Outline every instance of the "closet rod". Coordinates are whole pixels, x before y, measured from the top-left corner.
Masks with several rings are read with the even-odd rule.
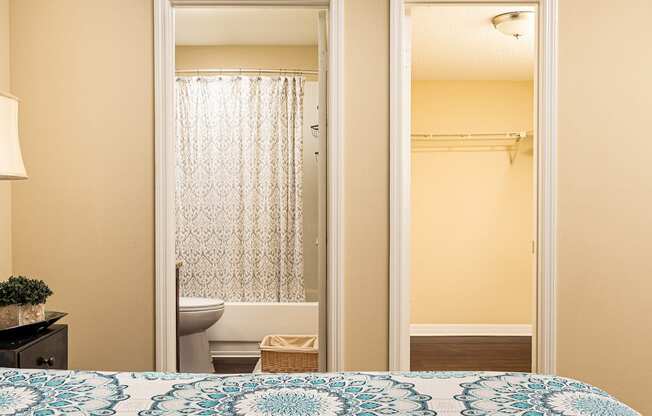
[[[456,140],[467,141],[465,140],[474,141],[481,141],[485,140],[489,141],[502,140],[518,140],[523,139],[532,134],[532,132],[507,132],[505,133],[462,133],[446,134],[436,133],[412,134],[411,136],[413,140],[431,141],[451,141]]]
[[[412,150],[418,152],[463,152],[467,151],[482,152],[505,151],[509,152],[509,158],[510,164],[513,164],[518,154],[520,145],[525,138],[532,136],[532,132],[523,132],[489,133],[447,134],[412,134]]]
[[[287,74],[295,74],[316,75],[320,74],[318,70],[287,69],[256,69],[248,68],[230,69],[217,68],[213,69],[186,69],[176,70],[176,74],[209,74],[213,73],[218,74],[280,74],[278,75]]]

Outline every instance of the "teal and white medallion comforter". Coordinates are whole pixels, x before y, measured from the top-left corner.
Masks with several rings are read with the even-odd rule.
[[[549,415],[576,416],[631,416],[640,414],[601,390],[587,384],[566,378],[520,373],[457,372],[359,373],[264,375],[206,375],[163,373],[129,373],[0,369],[0,415],[34,416],[119,415],[155,416],[162,415],[208,416],[217,415],[285,416],[340,415],[372,416],[395,415],[462,415],[473,416],[496,415],[538,416]]]

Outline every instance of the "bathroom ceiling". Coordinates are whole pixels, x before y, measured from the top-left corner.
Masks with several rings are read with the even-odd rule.
[[[176,45],[317,45],[318,11],[314,9],[290,9],[286,8],[272,9],[228,8],[177,8],[176,13]]]
[[[534,10],[532,6],[506,6],[478,5],[468,6],[443,5],[414,7],[411,11],[412,21],[412,67],[413,78],[419,80],[533,80],[535,47],[533,36],[518,39],[504,34],[494,28],[491,22],[493,16],[511,11]]]

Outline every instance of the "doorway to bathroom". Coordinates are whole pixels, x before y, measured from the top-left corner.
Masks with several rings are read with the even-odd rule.
[[[396,0],[392,2],[391,88],[392,160],[391,166],[390,331],[390,369],[443,370],[554,371],[554,61],[554,1],[497,3],[459,0],[454,2]]]
[[[336,369],[338,365],[338,327],[333,318],[339,314],[337,295],[339,277],[330,262],[338,257],[338,239],[327,240],[327,236],[338,236],[339,182],[330,179],[338,176],[338,73],[326,70],[339,53],[335,33],[339,24],[330,3],[276,7],[271,1],[263,7],[205,2],[198,7],[192,2],[162,0],[158,10],[170,20],[159,25],[168,52],[165,79],[168,108],[164,134],[166,178],[156,177],[167,184],[166,227],[165,263],[156,281],[167,288],[157,299],[157,307],[167,306],[165,313],[157,313],[157,367],[189,372],[248,372],[261,370],[260,344],[266,336],[307,336],[318,363],[304,371]],[[170,257],[175,264],[174,283],[168,277]],[[173,331],[170,324],[170,308],[175,314]]]

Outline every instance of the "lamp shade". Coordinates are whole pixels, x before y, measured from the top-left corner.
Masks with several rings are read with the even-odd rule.
[[[8,94],[0,93],[0,180],[6,180],[27,179],[26,171],[23,163],[19,141],[18,130],[18,99]]]

